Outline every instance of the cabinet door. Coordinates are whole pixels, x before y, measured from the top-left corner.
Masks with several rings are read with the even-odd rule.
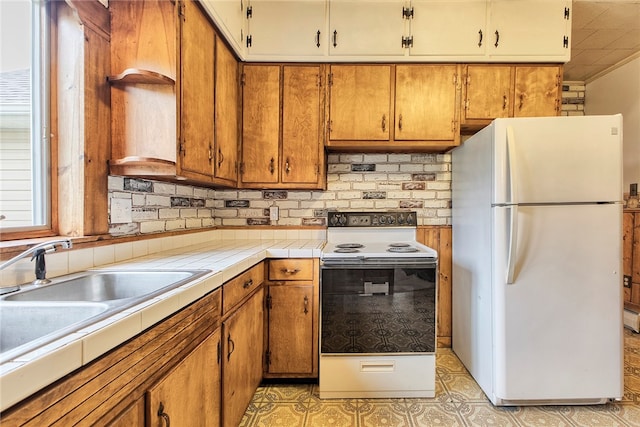
[[[216,49],[215,112],[215,178],[232,181],[234,184],[237,180],[238,128],[239,113],[238,92],[238,64],[233,54],[219,36],[216,41]]]
[[[556,116],[560,113],[561,93],[561,67],[557,66],[515,66],[515,73],[514,98],[514,117]]]
[[[570,50],[563,38],[570,36],[570,16],[565,15],[565,8],[571,8],[571,2],[563,0],[490,0],[487,30],[488,41],[487,54],[491,56],[514,56],[521,57],[523,61],[536,57],[542,57],[550,61],[552,57],[557,57],[558,61],[569,60]]]
[[[184,2],[184,14],[182,26],[181,59],[181,124],[180,147],[180,165],[181,173],[187,177],[207,180],[211,180],[213,173],[214,113],[214,64],[215,32],[213,26],[195,2],[189,0]]]
[[[248,33],[251,40],[248,50],[248,56],[257,59],[262,56],[278,57],[295,56],[305,57],[310,56],[322,56],[326,54],[327,48],[327,38],[325,21],[326,13],[326,2],[322,0],[308,0],[297,2],[286,0],[275,1],[269,0],[252,0],[250,4],[251,10],[251,16],[249,20]]]
[[[171,424],[175,426],[220,426],[220,370],[219,361],[220,329],[206,339],[170,372],[147,392],[148,421],[150,426],[162,426]]]
[[[222,390],[223,426],[228,427],[234,427],[238,426],[262,378],[263,334],[263,318],[264,314],[263,307],[264,290],[261,288],[231,316],[223,324],[223,386]]]
[[[454,140],[456,131],[457,91],[456,87],[457,65],[397,65],[396,70],[396,84],[395,129],[395,140]]]
[[[329,5],[329,55],[380,56],[403,56],[402,38],[405,34],[405,25],[406,21],[403,17],[402,8],[408,4],[404,1],[392,0],[383,0],[372,2],[363,2],[359,0],[330,0]]]
[[[468,65],[465,79],[465,120],[482,119],[490,120],[497,118],[510,117],[511,107],[511,94],[512,72],[513,67],[509,66],[473,65]]]
[[[246,13],[245,6],[246,0],[199,0],[214,18],[216,23],[234,49],[240,54],[244,53],[246,29]]]
[[[267,363],[267,372],[271,374],[312,374],[314,365],[313,338],[313,325],[314,289],[313,285],[273,285],[268,286],[268,345],[269,357]]]
[[[331,65],[329,113],[330,117],[330,131],[329,138],[333,140],[389,140],[390,116],[391,66],[387,65]]]
[[[315,65],[308,66],[284,66],[283,75],[283,96],[282,149],[282,183],[316,183],[319,179],[323,147],[321,123],[322,104],[322,89],[320,84],[321,72],[321,66]]]
[[[243,73],[242,140],[242,159],[241,178],[244,183],[278,183],[280,111],[280,67],[276,65],[244,65]]]
[[[414,15],[410,22],[410,34],[413,38],[413,43],[410,49],[410,55],[447,56],[451,57],[460,56],[484,56],[487,42],[486,26],[486,0],[412,0]]]

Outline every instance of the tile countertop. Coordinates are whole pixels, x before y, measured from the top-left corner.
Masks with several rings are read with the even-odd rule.
[[[0,365],[0,411],[4,410],[67,374],[85,365],[108,351],[193,302],[255,264],[267,258],[319,258],[325,242],[321,236],[311,236],[310,240],[301,237],[289,239],[290,234],[284,238],[256,239],[249,238],[209,241],[179,248],[164,250],[125,261],[93,267],[103,269],[208,269],[210,273],[200,278],[126,310]]]

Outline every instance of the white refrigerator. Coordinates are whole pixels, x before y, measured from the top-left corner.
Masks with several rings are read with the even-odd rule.
[[[497,119],[452,151],[452,224],[453,228],[452,321],[452,348],[494,405],[595,404],[621,398],[623,393],[622,198],[622,115],[602,116]]]

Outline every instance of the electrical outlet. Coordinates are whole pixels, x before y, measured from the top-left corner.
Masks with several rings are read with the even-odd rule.
[[[623,275],[623,287],[627,288],[631,288],[631,279],[632,279],[630,275]]]
[[[277,206],[273,206],[269,208],[270,218],[270,220],[275,221],[277,221],[279,218],[279,209]]]

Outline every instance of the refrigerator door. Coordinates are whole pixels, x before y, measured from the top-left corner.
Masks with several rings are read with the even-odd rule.
[[[622,115],[594,116],[496,119],[492,124],[494,135],[494,175],[493,204],[535,203],[577,203],[622,200]]]
[[[587,403],[592,399],[621,397],[623,392],[623,348],[621,258],[621,204],[597,205],[559,205],[494,207],[494,237],[493,286],[494,367],[493,390],[487,393],[494,404],[525,404],[530,401]],[[516,219],[517,237],[512,243],[511,234],[512,219]],[[510,259],[513,271],[512,284],[506,284]]]

